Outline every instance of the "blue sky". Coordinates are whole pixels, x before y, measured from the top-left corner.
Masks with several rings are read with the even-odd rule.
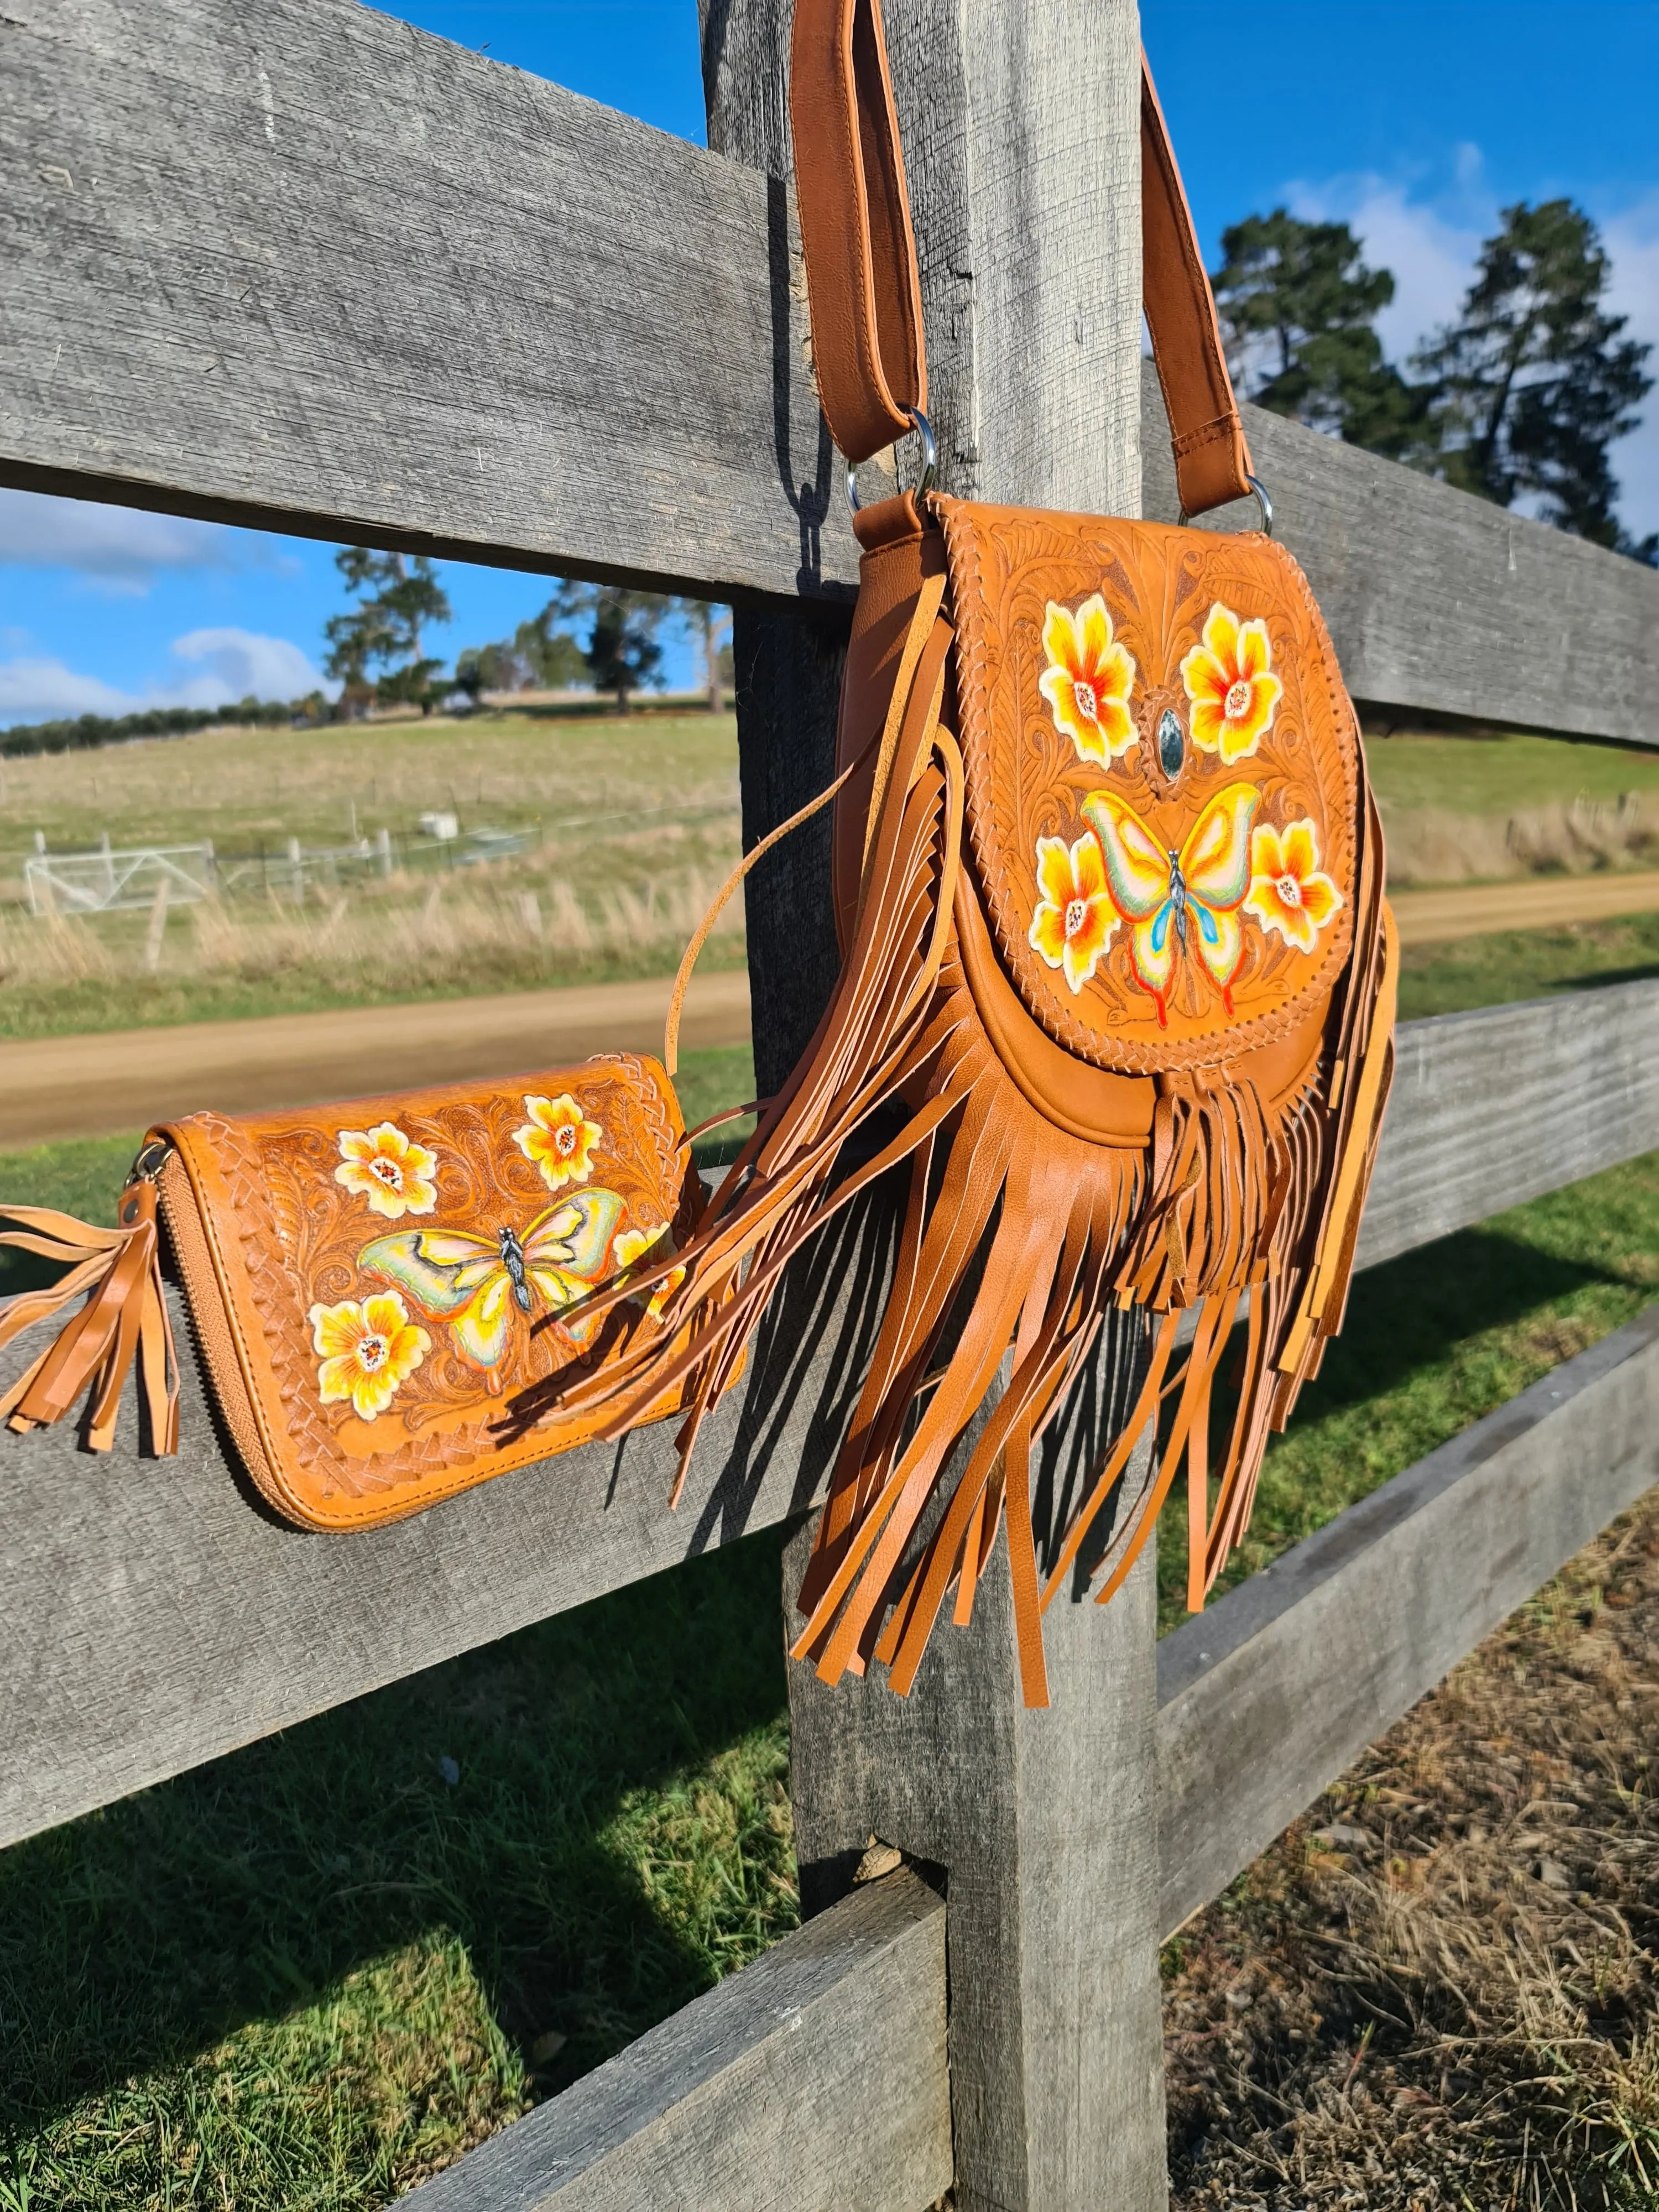
[[[1640,336],[1659,340],[1659,137],[1652,120],[1659,76],[1659,0],[1143,0],[1143,26],[1208,255],[1226,223],[1284,202],[1304,216],[1345,217],[1398,280],[1398,297],[1380,326],[1395,357],[1456,308],[1477,247],[1505,203],[1568,194],[1600,222],[1614,264],[1614,301]],[[161,699],[291,695],[306,688],[321,653],[321,624],[342,599],[328,547],[129,511],[0,491],[0,724],[84,710],[113,712]],[[702,137],[695,0],[413,0],[388,12],[690,137]],[[544,601],[544,580],[444,563],[457,621],[432,647],[445,653],[506,633]],[[1659,392],[1642,430],[1615,452],[1628,527],[1659,529]]]

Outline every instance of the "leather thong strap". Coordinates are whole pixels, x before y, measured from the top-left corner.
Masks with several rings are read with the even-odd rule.
[[[1249,495],[1251,461],[1223,347],[1214,301],[1166,124],[1143,52],[1141,84],[1143,304],[1170,424],[1181,507],[1189,516]]]
[[[854,466],[911,429],[908,410],[926,408],[926,372],[917,265],[879,0],[798,0],[793,22],[790,94],[798,203],[805,249],[815,367],[822,409],[836,443]]]
[[[854,466],[910,429],[910,409],[926,410],[926,371],[916,258],[879,0],[796,0],[790,90],[798,201],[805,258],[815,370],[823,410],[836,444]],[[1182,507],[1194,515],[1249,494],[1250,460],[1220,338],[1215,308],[1164,119],[1143,56],[1141,112],[1144,302],[1170,422]]]

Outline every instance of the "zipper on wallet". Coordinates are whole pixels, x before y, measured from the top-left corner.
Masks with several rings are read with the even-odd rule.
[[[227,1292],[220,1279],[189,1172],[175,1147],[165,1138],[149,1142],[135,1161],[131,1181],[145,1175],[156,1184],[158,1210],[185,1295],[189,1322],[222,1419],[251,1478],[261,1490],[279,1501],[226,1310]]]

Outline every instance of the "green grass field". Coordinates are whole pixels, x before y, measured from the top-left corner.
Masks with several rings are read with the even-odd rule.
[[[1628,792],[1659,799],[1659,753],[1635,748],[1538,737],[1468,738],[1403,734],[1366,741],[1366,760],[1384,817],[1395,810],[1437,808],[1467,816],[1502,816],[1577,798],[1613,802]]]
[[[593,2064],[774,1940],[796,1918],[775,1531],[526,1631],[0,1854],[0,2212],[211,2207],[234,2212],[368,2212]],[[198,945],[196,924],[175,916],[159,975],[136,975],[127,941],[99,974],[0,976],[0,1034],[507,988],[672,965],[672,916],[737,849],[732,725],[694,717],[550,725],[510,723],[200,741],[6,765],[0,878],[38,824],[65,846],[131,820],[146,836],[343,836],[441,805],[507,828],[540,805],[548,844],[444,895],[420,937],[430,885],[407,884],[364,915],[250,916],[240,949]],[[1643,1307],[1659,1281],[1659,1155],[1650,1156],[1359,1277],[1345,1332],[1269,1459],[1237,1580]],[[1490,816],[1659,784],[1659,768],[1610,748],[1390,738],[1370,748],[1384,806]],[[1408,1017],[1659,972],[1659,916],[1418,948],[1406,956],[1401,1010]],[[0,1194],[108,1221],[137,1133],[0,1156]],[[688,1054],[679,1087],[688,1122],[749,1095],[749,1054]],[[586,947],[512,933],[526,887],[551,917],[562,883],[586,920]],[[1172,1514],[1160,1548],[1160,1624],[1182,1619],[1182,1531]],[[702,827],[672,815],[687,789],[707,797]]]
[[[1452,942],[1406,947],[1402,951],[1399,1010],[1401,1019],[1445,1013],[1659,975],[1659,915],[1642,915],[1598,922],[1481,935]]]
[[[513,1637],[0,1854],[0,2212],[224,2205],[252,2212],[366,2212],[571,2079],[776,1938],[796,1917],[787,1790],[787,1735],[777,1615],[778,1536],[772,1531]],[[1659,1156],[1649,1156],[1359,1277],[1345,1332],[1268,1460],[1251,1536],[1229,1580],[1261,1565],[1403,1467],[1641,1310],[1659,1281]],[[30,1197],[107,1218],[131,1147],[117,1140],[50,1146],[0,1160],[0,1197]],[[1162,1626],[1181,1619],[1181,1526],[1172,1516],[1159,1553]]]

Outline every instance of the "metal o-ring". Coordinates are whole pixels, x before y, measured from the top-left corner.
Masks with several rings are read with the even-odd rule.
[[[1261,527],[1262,534],[1269,538],[1273,536],[1274,518],[1273,502],[1263,483],[1255,476],[1247,474],[1246,480],[1258,504],[1261,515]],[[1187,526],[1192,520],[1182,507],[1179,512],[1178,520],[1181,526]]]
[[[916,489],[917,495],[925,495],[935,481],[937,457],[936,441],[927,416],[917,408],[906,408],[913,429],[921,439],[922,450],[922,473]],[[856,484],[856,466],[849,463],[846,474],[846,490],[850,510],[855,514],[860,511],[860,504]]]

